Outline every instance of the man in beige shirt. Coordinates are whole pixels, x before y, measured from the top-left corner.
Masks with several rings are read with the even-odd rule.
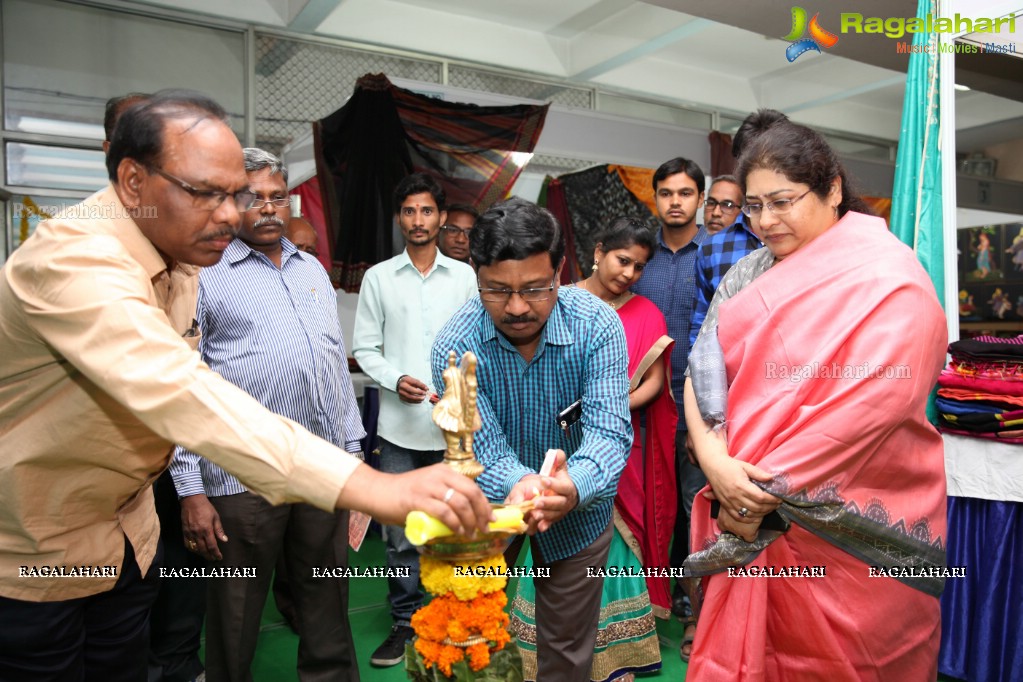
[[[491,511],[475,483],[442,466],[392,477],[375,471],[291,421],[267,411],[245,393],[210,371],[193,349],[198,340],[194,319],[198,266],[215,265],[237,232],[240,208],[250,203],[241,149],[219,105],[198,93],[164,92],[127,111],[118,122],[106,162],[112,185],[46,222],[7,261],[0,277],[0,562],[0,679],[138,681],[146,676],[147,611],[155,592],[158,534],[151,484],[168,465],[173,442],[213,460],[271,502],[306,502],[325,510],[341,507],[367,511],[387,523],[400,522],[411,509],[423,509],[460,531],[484,527]]]

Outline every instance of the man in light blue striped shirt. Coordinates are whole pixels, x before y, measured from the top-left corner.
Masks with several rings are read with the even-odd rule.
[[[463,303],[476,296],[475,277],[471,267],[441,254],[437,245],[440,228],[446,219],[444,191],[436,180],[423,172],[406,176],[394,190],[395,214],[406,245],[400,254],[367,270],[359,294],[352,349],[360,368],[381,387],[378,431],[381,441],[380,470],[391,473],[407,472],[442,461],[444,438],[432,421],[432,406],[429,396],[437,391],[430,383],[430,351],[436,332]],[[370,663],[384,668],[404,661],[405,643],[412,638],[411,616],[422,604],[424,595],[419,586],[419,555],[405,536],[403,526],[385,526],[388,567],[408,570],[405,577],[389,577],[389,599],[394,626],[386,639],[371,655]]]
[[[245,166],[255,201],[243,214],[239,235],[226,250],[220,263],[201,272],[196,318],[201,335],[198,349],[210,367],[260,401],[268,409],[294,420],[318,436],[353,453],[361,451],[360,440],[365,436],[351,383],[333,289],[321,264],[282,237],[290,216],[286,169],[276,157],[258,149],[245,149]],[[359,680],[347,614],[347,580],[340,578],[313,578],[312,567],[347,565],[347,512],[328,513],[305,504],[274,506],[245,488],[234,476],[196,454],[178,447],[170,470],[182,504],[184,534],[199,538],[199,553],[226,566],[257,569],[255,577],[209,580],[206,637],[206,666],[210,679],[244,679],[249,677],[257,640],[261,614],[277,557],[283,552],[293,590],[300,632],[298,667],[300,680],[329,671],[331,680]]]
[[[558,289],[564,246],[558,224],[549,212],[517,197],[497,204],[480,217],[470,237],[471,258],[477,269],[480,297],[464,305],[437,335],[432,354],[434,384],[440,386],[449,351],[477,355],[478,407],[483,426],[474,439],[474,449],[485,470],[477,481],[491,501],[519,502],[543,492],[529,516],[535,565],[550,568],[550,578],[535,578],[538,680],[589,681],[601,599],[602,578],[588,576],[586,568],[606,565],[611,536],[611,516],[618,480],[633,442],[628,400],[627,349],[623,326],[613,309],[581,288]],[[546,482],[538,473],[548,449],[559,450],[568,463]],[[582,410],[562,420],[558,416],[578,401]]]

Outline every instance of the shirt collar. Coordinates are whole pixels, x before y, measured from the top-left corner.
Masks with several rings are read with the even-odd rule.
[[[458,262],[442,254],[437,247],[434,263],[427,277],[433,274],[439,268],[451,269],[454,264]],[[418,270],[412,262],[407,247],[395,258],[394,271],[397,272],[406,267],[413,268],[418,274]]]
[[[751,236],[759,242],[762,240],[755,234],[745,222],[740,215],[734,223],[722,232],[736,231],[735,232],[743,231]]]
[[[224,251],[223,260],[233,265],[258,252],[239,238],[236,237]],[[291,257],[300,253],[294,245],[286,239],[282,237],[281,241],[282,249],[282,266]]]
[[[698,225],[698,231],[694,236],[690,243],[698,247],[704,242],[708,235],[707,231],[704,225]],[[663,249],[672,254],[672,249],[665,243],[663,235],[664,227],[662,226],[658,231],[657,235],[658,245]]]

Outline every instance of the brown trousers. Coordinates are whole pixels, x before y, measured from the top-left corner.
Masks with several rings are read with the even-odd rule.
[[[553,562],[545,562],[537,542],[530,541],[535,568],[550,568],[550,578],[534,578],[536,594],[537,679],[541,681],[576,682],[589,682],[598,628],[603,578],[587,576],[587,567],[604,568],[607,562],[614,524],[609,523],[607,527],[595,541],[572,556]],[[509,567],[515,564],[525,536],[519,536],[506,551],[505,557]]]
[[[348,511],[329,513],[304,504],[272,506],[256,494],[246,493],[210,498],[220,517],[228,542],[219,544],[224,560],[210,563],[214,567],[226,566],[257,569],[255,578],[212,578],[207,581],[206,669],[208,682],[252,682],[251,666],[257,644],[261,619],[277,558],[282,553],[287,566],[289,583],[295,605],[299,635],[298,676],[302,682],[359,681],[359,674],[348,616],[348,578],[312,577],[312,568],[347,567]]]

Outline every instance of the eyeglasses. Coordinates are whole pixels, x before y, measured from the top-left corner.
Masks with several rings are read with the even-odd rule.
[[[719,201],[712,198],[707,198],[705,201],[705,207],[712,211],[719,206],[724,211],[734,211],[740,209],[739,204],[729,200]]]
[[[439,228],[450,233],[454,236],[461,236],[468,239],[472,228],[460,228],[456,226],[452,225],[445,225]]]
[[[254,198],[246,208],[246,210],[261,209],[267,204],[272,204],[277,207],[286,207],[290,205],[291,201],[290,197],[284,197],[266,200],[253,194]]]
[[[238,212],[245,211],[257,196],[249,190],[243,190],[233,193],[228,193],[220,190],[200,189],[177,177],[155,166],[148,167],[148,169],[158,174],[184,191],[191,195],[193,208],[210,211],[216,210],[229,196],[234,200]]]
[[[484,288],[478,286],[478,291],[482,300],[487,302],[504,303],[508,302],[513,294],[518,294],[525,302],[540,302],[548,299],[555,286],[553,278],[550,286],[542,288],[534,288],[517,290]]]
[[[759,204],[747,204],[742,207],[742,211],[747,217],[759,219],[762,213],[763,208],[768,208],[773,215],[783,215],[791,211],[793,205],[813,190],[809,190],[798,197],[792,198],[784,198]]]

